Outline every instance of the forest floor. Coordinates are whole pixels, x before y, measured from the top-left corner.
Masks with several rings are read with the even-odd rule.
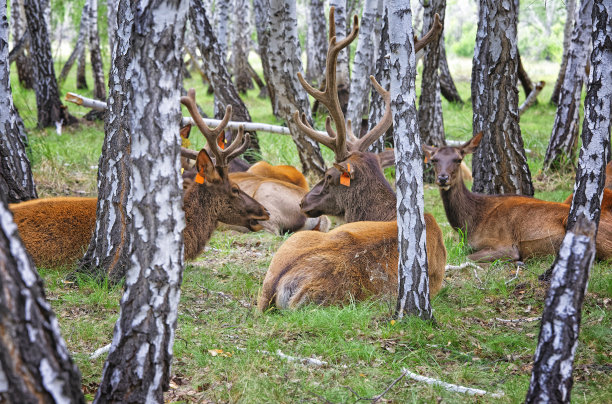
[[[395,290],[385,297],[338,307],[308,306],[298,310],[260,314],[254,305],[272,255],[288,236],[277,236],[261,232],[246,234],[224,231],[215,233],[203,255],[186,264],[175,344],[171,389],[166,396],[167,402],[312,402],[341,403],[368,400],[387,391],[379,402],[523,402],[529,382],[531,365],[539,330],[539,321],[506,322],[511,319],[532,319],[541,315],[547,285],[536,278],[552,264],[553,256],[527,261],[516,277],[516,267],[502,262],[447,272],[443,289],[432,301],[436,324],[413,319],[394,321]],[[103,138],[103,123],[85,121],[58,134],[52,129],[36,131],[36,105],[33,92],[21,89],[14,78],[13,96],[28,129],[34,174],[40,196],[69,195],[96,196],[96,171]],[[111,342],[114,324],[118,316],[121,287],[110,287],[82,278],[75,285],[63,281],[69,269],[39,268],[68,346],[83,375],[83,389],[91,400],[99,383],[105,356],[90,360],[90,354]],[[585,301],[574,373],[573,402],[612,403],[612,274],[610,262],[598,262],[593,268]],[[548,102],[558,67],[550,63],[526,64],[533,80],[546,80],[548,84],[539,97],[541,102],[521,116],[521,126],[536,190],[536,197],[561,202],[573,189],[572,172],[542,177],[539,173],[556,111]],[[460,236],[449,227],[436,187],[425,185],[426,210],[434,215],[443,230],[450,265],[465,263],[469,250]],[[288,136],[259,133],[263,158],[273,164],[298,164],[297,153]],[[455,106],[442,101],[447,138],[467,140],[471,135],[472,112],[470,104]],[[404,369],[442,381],[504,394],[500,399],[487,395],[477,398],[421,383],[405,376],[388,390]],[[258,91],[253,90],[244,98],[255,122],[278,123],[272,115],[269,100],[256,98]],[[469,100],[470,59],[449,60],[463,100]],[[195,75],[184,86],[196,88],[198,101],[206,113],[212,114],[212,98]],[[287,359],[284,355],[302,358],[315,358],[326,363],[319,367]],[[203,147],[204,139],[194,132],[191,148]],[[88,111],[70,104],[70,112],[81,118]],[[72,75],[60,92],[75,91]],[[327,162],[333,160],[330,150],[323,150]],[[394,179],[393,169],[387,169],[387,178]]]

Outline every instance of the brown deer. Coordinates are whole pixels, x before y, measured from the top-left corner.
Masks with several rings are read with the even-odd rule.
[[[467,257],[473,261],[492,261],[500,259],[523,260],[529,257],[556,254],[564,236],[569,206],[561,203],[545,201],[526,196],[508,195],[488,195],[470,192],[465,186],[459,166],[466,155],[472,153],[478,146],[482,138],[481,132],[460,147],[435,147],[423,145],[423,150],[434,166],[436,180],[449,222],[453,228],[465,234],[468,244],[477,251]],[[612,257],[612,216],[602,213],[596,243],[597,258],[608,259]]]
[[[602,211],[611,210],[612,208],[612,161],[607,164],[605,174],[605,178],[604,193],[602,199],[602,205],[601,207]],[[572,200],[573,198],[573,194],[570,194],[563,203],[566,204],[571,205]]]
[[[303,232],[294,234],[277,251],[266,274],[258,304],[259,309],[264,311],[273,306],[281,308],[294,308],[304,303],[331,304],[344,302],[351,297],[358,300],[385,293],[397,293],[398,264],[396,208],[396,196],[383,174],[380,162],[389,158],[388,154],[382,158],[367,151],[368,147],[392,125],[392,119],[389,94],[371,77],[372,84],[385,101],[386,107],[382,120],[359,140],[353,135],[350,122],[345,123],[335,86],[337,56],[341,49],[349,45],[356,37],[358,20],[355,16],[353,29],[345,39],[336,44],[333,7],[330,11],[330,37],[326,68],[326,87],[323,92],[312,88],[298,75],[306,91],[327,108],[336,126],[334,131],[329,116],[326,121],[327,136],[316,132],[307,122],[303,114],[300,121],[297,111],[293,116],[304,134],[334,150],[336,163],[326,171],[325,176],[302,200],[303,211],[311,217],[327,214],[343,217],[348,223],[327,233]],[[445,270],[446,254],[441,231],[432,215],[425,214],[430,293],[432,297],[440,290]],[[426,44],[417,42],[414,48],[421,49]]]
[[[217,225],[217,221],[246,227],[255,232],[263,227],[260,222],[268,219],[269,215],[263,206],[238,188],[236,184],[229,179],[227,171],[229,161],[244,151],[248,145],[248,139],[243,143],[243,131],[239,130],[237,138],[224,151],[215,146],[210,149],[216,158],[216,166],[212,161],[208,154],[204,149],[199,152],[195,167],[197,171],[196,181],[184,192],[184,205],[186,224],[184,231],[185,259],[195,258],[203,249]],[[16,223],[27,250],[32,256],[36,265],[60,266],[71,265],[82,256],[89,243],[95,225],[96,215],[96,198],[48,198],[10,205]],[[191,89],[188,96],[180,99],[186,105],[200,130],[211,144],[215,144],[214,140],[230,119],[231,107],[227,108],[225,116],[221,124],[213,130],[207,127],[195,107],[195,93]]]

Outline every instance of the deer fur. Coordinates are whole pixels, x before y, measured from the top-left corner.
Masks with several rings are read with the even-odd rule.
[[[293,184],[305,190],[306,192],[309,191],[309,186],[305,177],[302,173],[293,166],[285,165],[272,165],[264,161],[259,161],[251,166],[246,172],[263,177],[276,179]]]
[[[606,165],[605,178],[604,193],[602,199],[602,212],[604,209],[609,210],[612,204],[612,193],[606,191],[606,189],[612,191],[612,161]],[[573,193],[566,198],[566,200],[562,203],[566,204],[571,205],[573,197]],[[605,204],[608,208],[603,208]]]
[[[274,256],[266,275],[258,302],[258,310],[265,311],[272,307],[283,309],[292,309],[308,303],[324,305],[345,303],[351,300],[363,300],[372,296],[397,294],[398,284],[398,255],[397,240],[398,230],[396,221],[374,222],[362,221],[345,224],[327,233],[313,232],[302,232],[294,234],[281,246]],[[444,247],[442,233],[433,216],[426,214],[425,218],[427,230],[427,252],[429,267],[429,277],[430,295],[435,296],[441,289],[446,261],[446,251]]]
[[[465,186],[459,166],[464,156],[474,151],[478,146],[482,137],[481,132],[460,147],[439,147],[423,146],[424,152],[434,165],[438,185],[448,220],[452,227],[466,235],[468,244],[476,251],[467,257],[475,261],[493,261],[499,259],[522,260],[536,256],[556,254],[564,237],[569,206],[561,203],[545,201],[526,196],[508,195],[489,195],[470,192]],[[612,257],[612,216],[602,215],[596,242],[597,258],[607,259]]]

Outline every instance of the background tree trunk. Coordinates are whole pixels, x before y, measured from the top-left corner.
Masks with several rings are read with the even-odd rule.
[[[350,80],[349,71],[350,47],[346,47],[339,53],[336,67],[337,79],[338,95],[343,112],[346,113],[349,99],[349,94]],[[336,37],[338,42],[346,37],[347,29],[347,0],[330,0],[329,3],[330,7],[335,7],[335,12],[334,17],[336,28]],[[352,21],[352,15],[349,20]]]
[[[97,22],[98,18],[98,0],[88,0],[90,4],[90,14],[89,45],[93,80],[93,98],[105,101],[106,99],[106,86],[100,49],[100,41],[98,31],[98,26]]]
[[[96,215],[96,225],[87,252],[80,262],[77,272],[89,274],[99,279],[108,279],[112,284],[122,280],[130,264],[130,252],[132,237],[130,230],[132,206],[131,192],[131,172],[130,149],[132,129],[127,118],[129,103],[133,98],[126,75],[126,70],[133,57],[132,52],[131,35],[134,18],[132,6],[128,1],[118,1],[118,15],[122,16],[115,31],[115,46],[111,55],[111,65],[109,75],[109,93],[107,117],[105,123],[105,137],[98,165],[98,197]]]
[[[273,110],[277,111],[278,117],[286,122],[297,148],[304,174],[311,173],[320,176],[325,172],[325,164],[321,156],[318,143],[303,135],[293,120],[292,115],[295,111],[306,114],[309,121],[311,120],[310,105],[305,91],[297,79],[297,73],[302,72],[301,53],[297,32],[296,5],[293,0],[256,0],[262,10],[268,10],[268,25],[262,28],[263,34],[268,36],[265,40],[269,50],[267,54],[260,54],[264,58],[268,58],[263,67],[268,69],[267,79],[268,86],[274,87]]]
[[[78,57],[77,65],[77,69],[76,84],[77,89],[88,89],[88,86],[85,73],[86,67],[86,55],[85,48],[82,48]],[[88,40],[88,35],[85,39]]]
[[[115,41],[116,32],[117,28],[117,12],[118,0],[107,0],[107,32],[109,44],[109,54],[113,55],[112,54]]]
[[[519,80],[522,86],[525,93],[525,98],[533,91],[535,86],[530,78],[523,65],[520,53],[517,48],[518,59],[517,74]]]
[[[219,50],[221,58],[225,63],[227,60],[227,49],[228,39],[227,37],[230,8],[232,3],[228,0],[215,0],[215,11],[214,20],[216,36],[219,46]]]
[[[346,116],[347,121],[350,119],[353,125],[354,131],[359,135],[362,119],[368,112],[369,91],[371,87],[369,76],[374,73],[374,41],[373,34],[374,28],[380,17],[378,13],[378,0],[365,0],[364,7],[359,28],[359,35],[353,63],[353,70],[352,79],[350,85],[349,99]]]
[[[214,83],[213,87],[215,95],[215,102],[221,104],[216,109],[223,111],[226,105],[232,105],[233,109],[232,120],[241,121],[251,122],[251,117],[246,106],[240,97],[232,81],[221,53],[220,46],[214,34],[213,29],[208,19],[204,8],[202,2],[195,0],[191,0],[189,19],[196,43],[202,55],[203,69],[211,83]],[[251,132],[251,142],[249,148],[244,156],[246,160],[252,163],[258,160],[261,154],[257,136],[255,132]]]
[[[320,86],[324,78],[325,64],[325,50],[327,47],[327,38],[325,8],[325,0],[309,0],[309,16],[306,47],[307,47],[307,66],[305,79],[316,87]]]
[[[491,194],[512,194],[533,195],[534,191],[526,158],[519,123],[517,77],[518,54],[517,47],[517,12],[515,2],[499,2],[491,0],[480,0],[479,24],[473,64],[472,98],[474,110],[473,127],[475,133],[484,132],[483,139],[473,157],[473,170],[474,176],[473,191]]]
[[[424,52],[421,92],[419,102],[418,118],[419,122],[419,126],[422,142],[428,145],[434,145],[438,147],[446,145],[440,92],[440,81],[438,73],[440,54],[440,46],[442,34],[438,35],[438,40],[434,40],[425,47]],[[439,14],[441,23],[444,24],[445,11],[446,7],[446,0],[433,0],[424,5],[423,29],[425,33],[432,28],[435,14]]]
[[[19,202],[37,198],[37,193],[32,174],[30,163],[26,153],[23,139],[26,138],[24,125],[13,103],[10,76],[8,50],[9,46],[8,41],[8,24],[6,0],[0,0],[0,193],[6,196],[9,203]]]
[[[257,33],[258,52],[261,60],[266,87],[271,103],[274,115],[278,118],[279,112],[277,109],[277,105],[274,85],[270,80],[270,75],[271,69],[268,60],[270,33],[268,29],[269,25],[269,15],[267,7],[268,7],[269,0],[253,0],[253,8],[255,20],[255,25]]]
[[[25,50],[19,54],[15,60],[17,72],[20,84],[25,88],[32,89],[34,84],[34,74],[30,54],[30,41],[28,38],[27,52]],[[25,17],[25,12],[23,8],[23,0],[11,0],[11,24],[14,41],[19,40],[27,31],[27,25]]]
[[[35,75],[35,88],[37,104],[38,120],[38,127],[54,126],[56,122],[62,121],[65,126],[76,122],[76,119],[69,114],[67,110],[62,104],[59,97],[59,92],[55,74],[51,52],[51,48],[47,26],[44,17],[44,12],[43,7],[45,0],[25,0],[24,6],[28,23],[28,28],[30,32],[32,56]]]
[[[378,53],[375,66],[375,77],[381,86],[386,89],[390,87],[390,60],[388,56],[390,54],[389,37],[388,31],[389,27],[388,12],[385,2],[383,9],[382,17],[380,22],[381,26],[381,30]],[[370,131],[380,120],[384,114],[385,108],[384,101],[380,95],[372,88],[371,90],[369,116],[368,117],[368,131]],[[393,126],[386,133],[370,146],[369,150],[376,153],[384,151],[385,143],[388,139],[393,144]]]
[[[570,46],[572,37],[576,4],[576,0],[565,0],[566,10],[566,19],[564,27],[563,52],[559,73],[551,97],[551,103],[557,105],[559,100],[559,96],[562,84],[563,83],[567,66]]]
[[[234,38],[232,45],[233,72],[236,88],[239,93],[246,94],[247,90],[254,88],[251,78],[251,74],[248,67],[248,57],[250,45],[251,26],[250,23],[250,1],[246,0],[234,0],[233,26]]]
[[[547,170],[560,168],[565,158],[569,158],[571,162],[575,154],[575,145],[579,131],[580,115],[580,105],[583,83],[586,77],[585,69],[587,62],[592,24],[591,15],[593,0],[583,0],[575,16],[576,23],[574,29],[568,57],[566,72],[560,93],[554,122],[550,140],[544,157],[543,168]]]
[[[447,59],[445,48],[444,36],[442,35],[439,41],[440,48],[439,71],[439,76],[440,88],[442,96],[450,102],[455,103],[462,104],[464,103],[459,94],[457,90],[449,69]]]
[[[1,193],[0,199],[0,403],[85,403],[81,388],[81,375],[71,358],[61,334],[58,321],[45,297],[43,283],[21,241],[11,214],[6,205],[5,194]],[[0,6],[6,16],[6,0],[0,0]]]
[[[429,299],[429,288],[425,238],[424,203],[423,197],[421,140],[419,134],[416,106],[416,91],[415,87],[416,67],[413,38],[412,19],[409,0],[388,0],[389,38],[391,53],[391,105],[393,113],[396,163],[397,213],[399,259],[398,263],[399,279],[399,289],[396,315],[401,319],[404,314],[415,315],[424,319],[432,319],[433,315]]]
[[[126,75],[135,79],[128,81],[127,118],[132,134],[130,157],[132,168],[132,196],[133,200],[131,233],[133,237],[131,251],[132,261],[126,276],[125,291],[121,301],[121,311],[115,327],[112,345],[103,371],[102,380],[94,402],[163,402],[163,392],[169,388],[170,369],[183,269],[183,231],[185,223],[182,201],[180,166],[180,143],[177,125],[182,115],[178,101],[180,97],[183,38],[189,5],[187,0],[164,1],[160,0],[135,13],[137,4],[129,15],[119,13],[122,20],[132,17],[132,59],[126,70]],[[153,18],[163,11],[164,18]]]
[[[76,43],[71,54],[61,70],[58,80],[61,84],[64,82],[76,60],[84,55],[83,51],[88,37],[90,22],[90,0],[86,0],[81,13],[81,19]]]

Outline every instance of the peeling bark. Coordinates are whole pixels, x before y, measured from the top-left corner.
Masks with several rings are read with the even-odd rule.
[[[388,11],[386,5],[383,5],[382,15],[380,23],[381,30],[378,53],[375,66],[375,78],[384,89],[389,88],[390,84],[390,53],[388,28],[389,30]],[[368,119],[368,131],[372,130],[384,115],[385,108],[384,101],[380,95],[373,87],[371,90],[370,107]],[[369,151],[377,153],[384,151],[386,140],[393,144],[393,126],[386,133],[370,146]]]
[[[395,143],[397,207],[398,241],[399,258],[398,263],[399,281],[396,314],[400,319],[406,314],[417,316],[424,319],[433,319],[429,296],[428,267],[426,253],[423,188],[422,154],[416,107],[416,91],[415,87],[416,67],[413,38],[412,19],[409,0],[390,0],[388,4],[389,38],[391,53],[391,78],[390,87]]]
[[[56,122],[62,121],[65,126],[76,122],[76,118],[70,115],[67,110],[62,104],[59,97],[59,92],[55,74],[51,52],[51,47],[49,38],[48,27],[44,17],[44,12],[45,0],[24,0],[24,6],[31,38],[32,59],[35,73],[35,80],[34,84],[36,96],[38,119],[38,127],[54,126]]]
[[[591,15],[593,0],[583,0],[580,6],[576,11],[576,22],[572,35],[572,39],[569,51],[567,66],[557,105],[557,110],[549,143],[545,154],[543,166],[545,170],[558,168],[567,157],[571,162],[575,154],[575,145],[578,137],[580,118],[580,103],[583,84],[586,77],[585,69],[587,62],[590,47],[592,22]]]
[[[309,16],[306,47],[307,49],[307,57],[306,80],[310,83],[317,87],[322,84],[324,78],[325,64],[325,50],[327,46],[327,38],[325,8],[325,0],[309,0]]]
[[[191,0],[190,5],[189,21],[193,32],[196,44],[202,55],[203,69],[208,78],[213,85],[215,97],[215,103],[220,104],[214,109],[224,111],[227,105],[232,105],[233,109],[232,120],[240,121],[251,122],[251,117],[246,106],[240,97],[237,90],[232,81],[225,64],[219,44],[214,34],[212,26],[209,21],[205,10],[201,1]],[[257,136],[255,132],[251,132],[251,141],[245,157],[248,161],[252,163],[258,160],[257,156],[261,155]],[[219,115],[215,118],[221,118]]]
[[[564,79],[568,61],[569,51],[574,23],[574,19],[576,4],[576,0],[565,0],[566,10],[566,19],[564,27],[563,52],[559,73],[551,97],[551,103],[556,105],[558,104],[561,87]]]
[[[29,160],[26,153],[24,141],[25,135],[25,127],[13,103],[8,56],[8,24],[6,0],[0,0],[0,135],[0,193],[6,196],[9,203],[15,203],[37,198],[37,194]]]
[[[312,173],[320,177],[325,171],[325,165],[321,156],[318,143],[305,136],[301,132],[291,116],[296,110],[307,115],[307,120],[311,121],[310,105],[306,94],[297,78],[297,72],[302,73],[301,54],[297,32],[296,5],[294,1],[288,0],[256,0],[256,8],[261,12],[268,12],[267,17],[258,17],[259,21],[268,22],[259,31],[269,52],[260,55],[268,60],[263,64],[264,70],[268,70],[266,79],[268,84],[273,90],[273,110],[276,111],[278,117],[286,122],[297,148],[304,174]]]
[[[182,201],[180,166],[180,140],[176,124],[181,118],[179,100],[180,92],[183,38],[189,5],[187,0],[158,0],[147,4],[147,8],[139,8],[142,4],[133,6],[130,34],[132,41],[132,56],[126,69],[126,76],[132,78],[128,82],[126,118],[132,133],[130,159],[132,166],[132,223],[130,231],[133,237],[130,254],[132,258],[127,274],[119,318],[116,322],[112,344],[103,370],[102,381],[95,398],[96,403],[115,402],[130,403],[163,402],[163,392],[169,388],[170,369],[183,269],[183,231],[185,223]],[[120,0],[119,8],[129,0]]]
[[[480,0],[479,19],[472,75],[473,128],[474,133],[483,132],[483,139],[473,157],[473,172],[474,176],[473,191],[491,194],[519,194],[532,196],[534,192],[519,125],[517,75],[518,58],[517,41],[517,17],[516,2],[508,0],[499,1],[487,0]]]
[[[46,300],[42,281],[18,234],[16,226],[2,193],[0,197],[0,403],[85,403],[81,388],[81,376],[68,351],[64,340],[61,335],[59,324],[50,305]],[[0,6],[6,14],[6,0],[0,0]]]
[[[17,72],[20,84],[25,88],[29,89],[33,88],[34,82],[34,74],[31,61],[30,50],[30,41],[28,33],[27,45],[23,51],[17,56],[15,60]],[[28,31],[25,16],[25,12],[23,8],[23,0],[11,0],[11,23],[13,38],[15,39],[22,38]]]

